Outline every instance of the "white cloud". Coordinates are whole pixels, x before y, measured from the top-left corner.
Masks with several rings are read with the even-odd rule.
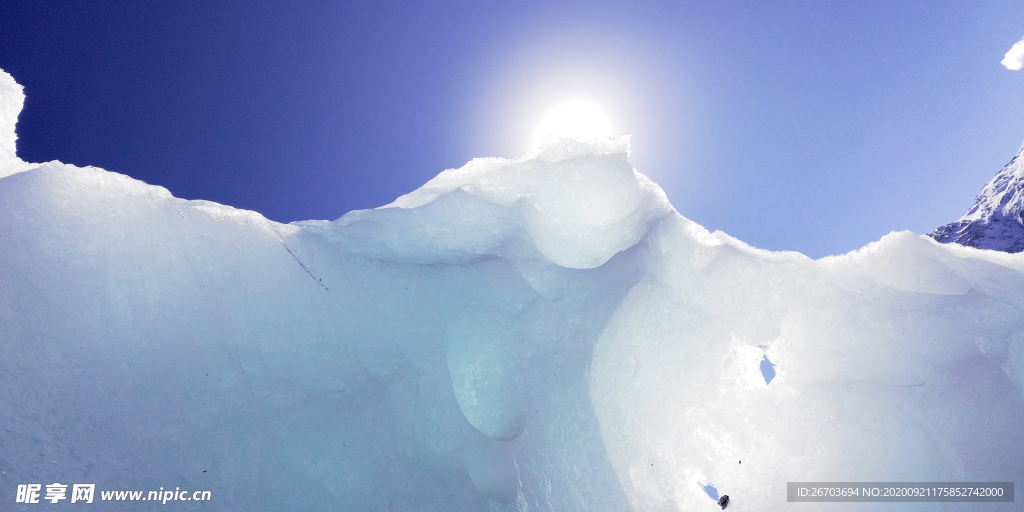
[[[1014,70],[1020,70],[1024,65],[1024,39],[1015,43],[1007,53],[1001,62],[1007,69]]]

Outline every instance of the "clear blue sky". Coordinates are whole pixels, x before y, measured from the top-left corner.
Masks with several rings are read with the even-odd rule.
[[[1014,155],[1024,137],[1024,74],[1001,67],[1002,56],[1024,33],[1024,7],[1018,2],[590,2],[219,2],[215,1],[61,2],[2,0],[0,7],[0,65],[26,87],[28,102],[19,122],[19,151],[25,160],[95,165],[169,188],[178,197],[210,200],[257,211],[276,221],[337,218],[349,210],[380,206],[415,188],[445,168],[458,167],[475,156],[517,156],[525,152],[535,123],[548,104],[562,95],[583,94],[603,102],[619,131],[633,133],[633,164],[661,184],[680,213],[712,230],[719,229],[761,248],[800,251],[814,257],[853,250],[896,229],[923,233],[960,217],[983,185]]]

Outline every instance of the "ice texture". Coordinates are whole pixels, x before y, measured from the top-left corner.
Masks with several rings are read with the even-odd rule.
[[[893,233],[853,253],[813,260],[798,253],[763,251],[680,217],[660,189],[628,163],[629,140],[553,140],[521,159],[477,159],[380,209],[352,212],[332,222],[273,223],[258,214],[204,201],[187,201],[124,175],[54,162],[29,166],[6,152],[0,168],[31,169],[0,179],[0,498],[11,510],[35,510],[39,505],[14,505],[14,486],[24,483],[95,483],[98,489],[211,489],[209,503],[172,503],[176,508],[217,510],[470,511],[652,511],[719,510],[713,497],[729,495],[729,511],[794,510],[785,503],[786,481],[1017,481],[1024,473],[1024,255],[941,244],[909,232]],[[20,89],[5,75],[0,142],[12,142]],[[878,510],[878,504],[815,504],[806,510]],[[943,504],[894,504],[885,510],[946,510]],[[1015,510],[1006,504],[959,504],[956,510]]]
[[[952,243],[979,248],[1015,253],[1024,251],[1024,157],[1024,144],[1015,157],[982,189],[971,209],[957,221],[938,228],[928,235],[936,240],[945,243]]]

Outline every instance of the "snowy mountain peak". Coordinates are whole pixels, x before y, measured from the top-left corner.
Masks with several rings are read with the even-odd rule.
[[[941,243],[952,243],[979,248],[1015,253],[1024,251],[1024,156],[1024,144],[1016,156],[982,189],[971,209],[958,221],[941,227],[928,235]]]

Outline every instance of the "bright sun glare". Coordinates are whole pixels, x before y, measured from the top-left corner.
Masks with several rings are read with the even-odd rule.
[[[596,137],[609,137],[614,135],[609,117],[598,107],[585,101],[569,101],[559,105],[547,113],[539,123],[535,137],[535,142],[539,143],[545,136],[551,134],[585,138]]]

